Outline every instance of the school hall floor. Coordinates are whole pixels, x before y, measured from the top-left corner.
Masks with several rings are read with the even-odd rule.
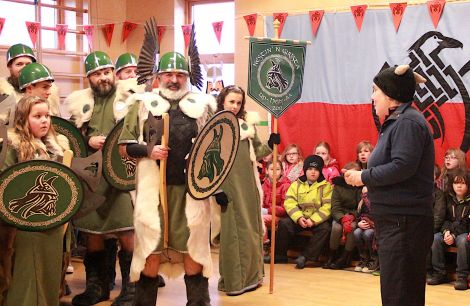
[[[327,270],[320,267],[307,266],[304,270],[298,270],[294,268],[295,264],[275,264],[274,294],[269,294],[269,265],[265,265],[265,271],[266,275],[263,286],[254,291],[238,296],[230,297],[217,290],[218,270],[218,251],[212,253],[214,273],[209,282],[209,288],[212,306],[230,306],[234,305],[253,306],[282,306],[286,305],[305,306],[338,306],[342,305],[355,306],[365,306],[380,305],[380,285],[378,276],[346,270]],[[453,283],[426,287],[426,305],[433,306],[441,306],[470,305],[470,290],[462,291],[454,290]],[[165,277],[166,286],[158,290],[157,306],[184,306],[186,302],[186,294],[183,277],[171,280]],[[61,306],[71,305],[71,300],[74,295],[83,292],[85,285],[85,273],[82,261],[74,258],[72,262],[75,272],[66,276],[73,294],[61,299]],[[117,271],[116,285],[111,294],[111,300],[95,305],[104,306],[111,305],[112,301],[120,292],[120,272]]]

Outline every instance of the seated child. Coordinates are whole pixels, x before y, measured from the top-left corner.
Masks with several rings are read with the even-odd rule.
[[[322,173],[326,180],[331,184],[333,178],[340,175],[340,170],[338,162],[330,156],[331,152],[330,146],[327,142],[323,141],[317,144],[314,150],[314,154],[319,156],[323,158],[324,163],[324,167]]]
[[[370,156],[374,148],[374,147],[371,143],[371,142],[365,140],[358,143],[356,150],[357,156],[357,160],[355,161],[359,164],[361,169],[367,169],[367,163]]]
[[[273,190],[272,182],[274,173],[276,173],[276,207],[275,211],[276,219],[276,228],[280,218],[286,217],[286,212],[284,206],[284,204],[286,193],[291,183],[286,177],[282,176],[282,164],[279,160],[277,163],[276,171],[274,171],[274,164],[271,160],[267,165],[267,172],[266,177],[263,182],[262,187],[264,196],[263,199],[262,212],[262,216],[264,224],[268,230],[271,228],[272,216],[272,188]],[[264,244],[268,242],[267,232],[266,230],[263,240]]]
[[[300,176],[304,174],[303,171],[303,156],[301,150],[299,146],[295,144],[288,144],[282,154],[281,158],[283,169],[283,177],[287,178],[292,182],[296,181]]]
[[[297,232],[304,231],[309,231],[313,233],[307,244],[301,254],[296,260],[296,269],[304,269],[307,259],[316,260],[319,256],[329,236],[330,228],[329,220],[331,213],[331,203],[332,187],[325,179],[321,171],[324,164],[322,158],[316,155],[310,155],[305,160],[303,166],[303,170],[305,174],[296,181],[292,183],[287,192],[284,206],[289,217],[280,220],[276,237],[275,260],[276,263],[287,263],[287,253],[289,245]],[[269,262],[270,257],[265,257],[265,262]]]
[[[456,269],[457,275],[457,279],[453,286],[457,290],[464,290],[468,289],[467,279],[469,271],[468,254],[468,243],[467,238],[469,231],[470,189],[469,191],[470,177],[470,172],[460,169],[453,174],[455,175],[449,177],[448,188],[445,196],[446,208],[446,213],[441,231],[435,234],[432,246],[432,262],[434,273],[432,277],[426,282],[430,285],[436,285],[447,282],[447,277],[445,261],[445,251],[447,246],[457,245],[457,265]]]

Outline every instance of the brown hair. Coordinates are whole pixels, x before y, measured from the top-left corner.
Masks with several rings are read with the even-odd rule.
[[[466,161],[466,157],[465,153],[461,150],[457,148],[449,148],[446,152],[444,156],[455,155],[458,161],[458,169],[462,169],[466,170],[468,169]],[[442,165],[442,169],[441,178],[444,179],[448,175],[449,171],[445,166],[445,161],[443,167]]]
[[[28,96],[21,98],[17,104],[14,121],[14,126],[15,132],[17,132],[20,138],[20,143],[18,153],[18,161],[24,161],[33,159],[38,148],[33,144],[34,136],[31,131],[28,118],[30,114],[31,110],[34,105],[42,103],[46,103],[49,109],[50,109],[48,101],[39,97],[35,96]],[[56,134],[52,124],[51,124],[48,132],[45,137],[52,137],[57,140]]]
[[[242,103],[239,111],[237,115],[235,116],[238,118],[245,119],[246,112],[245,109],[246,99],[245,95],[245,91],[240,87],[236,85],[230,85],[228,86],[223,88],[217,97],[217,112],[223,111],[224,109],[224,103],[226,96],[230,93],[242,94]]]
[[[360,164],[359,163],[354,161],[349,161],[351,162],[346,163],[343,168],[347,170],[355,169],[356,170],[361,170]]]
[[[288,163],[286,159],[286,153],[290,150],[294,148],[298,150],[297,151],[299,155],[299,161],[301,161],[304,159],[303,156],[301,148],[296,144],[290,144],[286,146],[281,156],[281,162],[285,162]]]
[[[359,154],[363,148],[368,148],[371,154],[374,148],[373,144],[370,141],[364,140],[360,142],[359,142],[356,148],[356,162],[360,165],[361,169],[366,169],[367,167],[367,163],[363,164],[359,159]]]
[[[273,160],[271,158],[271,160],[267,162],[266,167],[266,172],[265,174],[267,178],[269,178],[269,174],[268,173],[269,166],[273,164]],[[280,167],[280,177],[282,177],[283,173],[283,166],[281,161],[279,160],[277,160],[277,163]]]
[[[455,173],[451,175],[449,180],[447,184],[447,191],[453,194],[455,194],[455,192],[453,188],[453,184],[456,183],[462,183],[466,184],[468,188],[467,192],[465,195],[466,198],[469,195],[470,191],[470,176],[468,171],[463,169],[458,169]]]
[[[330,154],[331,156],[331,149],[329,143],[325,141],[321,141],[315,146],[313,154],[315,154],[316,149],[319,147],[323,147],[327,149],[329,155]]]

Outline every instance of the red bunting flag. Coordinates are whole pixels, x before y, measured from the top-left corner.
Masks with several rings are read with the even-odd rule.
[[[446,0],[435,0],[431,1],[427,1],[427,4],[428,10],[435,28],[437,28],[440,18],[444,9],[445,4]]]
[[[65,38],[67,33],[68,27],[68,25],[64,24],[56,24],[56,29],[58,37],[58,49],[61,50],[65,50]]]
[[[248,28],[250,36],[254,36],[254,32],[256,27],[257,15],[257,13],[252,13],[254,14],[245,15],[244,18]]]
[[[27,21],[25,22],[26,24],[27,30],[31,40],[34,47],[36,47],[37,38],[40,27],[40,23],[38,22],[31,22]]]
[[[161,42],[163,37],[166,30],[166,26],[162,25],[161,26],[157,26],[158,42],[160,46],[161,44]]]
[[[320,25],[322,18],[324,14],[324,10],[316,10],[312,11],[309,11],[309,16],[310,18],[313,35],[316,36],[317,34],[318,29]]]
[[[137,25],[136,23],[128,22],[129,21],[124,21],[122,31],[122,42],[124,42],[132,31],[136,29]]]
[[[213,22],[212,24],[214,32],[219,43],[219,45],[221,41],[221,37],[223,26],[223,21],[218,21],[220,22]]]
[[[88,44],[90,50],[93,50],[93,38],[94,26],[92,25],[83,25],[83,27],[85,34],[87,38]]]
[[[102,29],[104,35],[107,43],[108,45],[109,48],[110,46],[113,34],[114,28],[115,25],[112,23],[110,24],[105,24]]]
[[[6,19],[4,18],[0,18],[0,35],[1,35],[5,22]]]
[[[188,24],[190,25],[182,25],[182,29],[184,38],[185,47],[186,49],[189,45],[191,32],[192,25]]]
[[[367,7],[367,5],[358,5],[356,6],[351,6],[351,10],[357,27],[359,32],[361,31],[362,25]]]
[[[281,37],[282,30],[285,23],[286,19],[288,15],[288,13],[273,13],[273,19],[276,20],[276,19],[280,22],[279,33],[279,37]]]
[[[407,7],[407,3],[405,2],[401,2],[403,3],[391,3],[389,4],[391,11],[395,28],[397,33],[399,27],[406,8]]]

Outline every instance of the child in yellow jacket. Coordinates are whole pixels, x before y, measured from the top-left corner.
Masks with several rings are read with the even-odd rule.
[[[275,263],[287,263],[287,251],[289,246],[289,242],[294,238],[295,234],[301,231],[309,231],[314,234],[309,240],[301,254],[296,260],[296,269],[304,269],[307,260],[316,260],[328,239],[331,228],[329,221],[331,214],[331,203],[332,187],[325,179],[322,173],[322,169],[324,165],[323,159],[316,155],[309,155],[304,162],[303,169],[305,174],[292,183],[287,192],[284,206],[289,218],[280,220],[276,239]],[[266,262],[270,258],[265,258]]]

